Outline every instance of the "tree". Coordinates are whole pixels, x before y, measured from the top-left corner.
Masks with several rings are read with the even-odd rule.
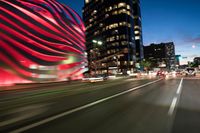
[[[198,67],[198,63],[194,62],[191,62],[187,65],[190,67]]]
[[[152,64],[150,61],[144,59],[144,60],[141,61],[141,65],[144,69],[146,71],[150,69]]]

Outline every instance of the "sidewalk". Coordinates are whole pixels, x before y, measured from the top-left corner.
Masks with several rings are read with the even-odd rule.
[[[18,84],[11,86],[0,86],[0,93],[4,91],[20,91],[30,89],[39,89],[41,87],[58,86],[57,85],[72,84],[81,83],[81,80],[76,80],[78,81],[66,81],[54,82],[38,83],[32,83]]]
[[[83,85],[83,81],[81,80],[74,80],[70,81],[63,81],[53,82],[37,83],[30,83],[18,84],[11,86],[0,86],[0,95],[1,93],[1,92],[10,91],[23,91],[33,89],[40,89],[42,87],[51,87],[63,85],[67,85],[67,84],[71,85],[78,84],[82,83]],[[131,77],[126,77],[122,76],[124,77],[117,77],[113,79],[111,78],[107,80],[115,80],[129,78]]]

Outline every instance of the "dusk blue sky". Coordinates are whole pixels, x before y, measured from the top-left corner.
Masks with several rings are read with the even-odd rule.
[[[193,60],[193,58],[200,55],[200,0],[141,0],[142,25],[143,27],[143,37],[144,45],[148,45],[151,43],[156,43],[174,41],[176,48],[176,54],[180,54],[184,57],[187,57],[187,59],[183,59],[181,63],[185,63],[189,60]],[[57,0],[66,4],[71,7],[76,11],[82,16],[82,8],[84,4],[84,0]]]

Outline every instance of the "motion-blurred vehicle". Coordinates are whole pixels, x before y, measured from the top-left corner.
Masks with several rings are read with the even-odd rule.
[[[157,72],[153,71],[149,71],[149,75],[152,76],[156,76],[157,74]]]
[[[193,68],[186,68],[185,71],[185,76],[196,76],[196,70]]]
[[[89,82],[93,83],[97,82],[104,81],[104,78],[102,77],[93,77],[89,78],[83,78],[82,81],[85,82]]]
[[[94,76],[90,77],[86,77],[81,80],[84,82],[89,82],[93,83],[107,80],[108,78],[109,77],[105,74],[101,74]]]
[[[180,76],[183,75],[183,71],[179,70],[176,70],[176,76]]]
[[[156,75],[158,77],[166,77],[166,72],[164,71],[158,71]]]
[[[130,77],[134,77],[136,78],[141,74],[139,72],[135,71],[134,72],[129,74]]]

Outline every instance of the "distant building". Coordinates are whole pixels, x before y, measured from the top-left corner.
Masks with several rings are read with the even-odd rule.
[[[144,55],[145,59],[151,61],[154,67],[164,68],[171,69],[175,68],[175,47],[173,42],[167,42],[169,43],[152,44],[151,44],[148,46],[144,46]]]
[[[120,73],[126,73],[129,71],[133,71],[135,66],[136,61],[143,57],[142,33],[141,26],[140,8],[140,4],[139,0],[125,0],[127,1],[121,0],[85,0],[85,4],[83,8],[83,18],[86,28],[86,43],[89,63],[89,67],[90,71],[96,74],[113,73],[119,72]]]
[[[176,66],[180,66],[180,59],[182,58],[181,55],[175,55],[175,64]]]
[[[195,57],[194,59],[194,63],[198,65],[200,65],[200,57]]]

